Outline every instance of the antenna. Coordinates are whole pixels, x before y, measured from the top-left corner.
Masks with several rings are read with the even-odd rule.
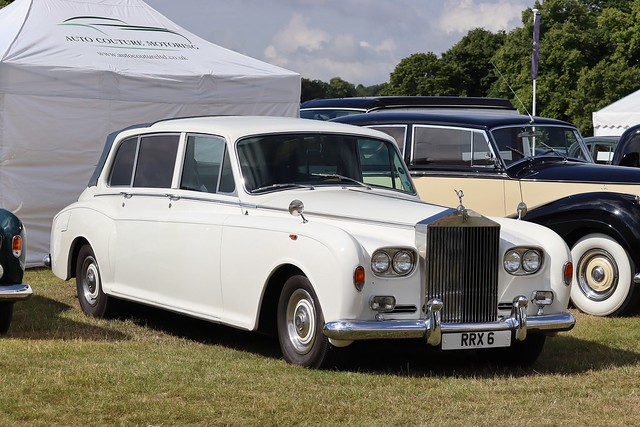
[[[533,123],[534,120],[533,117],[524,104],[521,100],[503,75],[493,61],[490,61],[491,65],[495,68],[501,78],[502,78],[509,89],[513,94],[522,107],[530,118],[530,123]]]

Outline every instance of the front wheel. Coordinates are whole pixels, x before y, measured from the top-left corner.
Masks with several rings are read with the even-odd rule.
[[[281,350],[284,358],[287,362],[311,368],[320,368],[327,362],[330,345],[328,338],[323,334],[324,318],[319,303],[308,279],[300,274],[288,279],[285,283],[278,302],[277,319],[278,336]]]
[[[638,296],[633,280],[634,265],[624,248],[611,237],[601,234],[590,234],[580,239],[573,247],[571,251],[575,271],[570,294],[573,304],[580,310],[588,314],[599,316],[616,315],[623,314],[627,308],[631,308]]]
[[[7,334],[12,318],[13,314],[14,302],[2,302],[0,305],[0,334]]]
[[[99,266],[91,246],[85,245],[79,250],[76,266],[76,279],[77,295],[81,309],[86,314],[93,317],[102,318],[108,316],[111,303],[110,299],[103,291],[100,271]]]

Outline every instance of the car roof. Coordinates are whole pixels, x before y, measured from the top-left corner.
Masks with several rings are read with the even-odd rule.
[[[399,123],[433,123],[453,125],[472,126],[486,128],[493,128],[502,126],[540,124],[576,127],[569,123],[555,119],[539,117],[531,117],[527,115],[515,114],[511,112],[458,110],[405,110],[401,111],[395,110],[389,111],[380,111],[346,116],[330,120],[335,122],[364,125]]]
[[[176,118],[161,120],[151,124],[133,126],[119,132],[119,138],[141,133],[169,132],[213,133],[234,140],[251,135],[268,133],[299,132],[309,132],[346,133],[370,136],[390,140],[389,136],[378,131],[337,123],[289,117],[263,116],[199,116],[195,117]]]
[[[306,101],[301,104],[301,109],[322,108],[345,108],[371,110],[383,108],[420,107],[431,108],[472,108],[495,109],[515,110],[514,106],[508,99],[498,98],[464,97],[446,96],[379,96],[375,97],[362,97],[317,99]]]
[[[160,120],[156,122],[133,125],[108,135],[101,155],[88,185],[95,186],[115,141],[142,134],[169,132],[183,132],[221,135],[232,142],[242,138],[260,134],[293,133],[312,133],[345,134],[383,139],[393,144],[395,143],[393,138],[387,134],[373,129],[338,123],[299,118],[268,116],[198,116]]]

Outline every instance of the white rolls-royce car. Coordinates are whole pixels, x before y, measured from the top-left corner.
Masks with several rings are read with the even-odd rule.
[[[277,333],[284,360],[307,367],[320,367],[355,340],[422,338],[427,344],[446,350],[477,349],[479,353],[506,363],[530,364],[537,359],[547,337],[572,328],[576,320],[567,310],[572,272],[570,251],[560,237],[545,227],[513,219],[484,217],[464,207],[464,194],[457,192],[461,204],[456,210],[421,202],[393,138],[377,131],[348,125],[293,118],[259,117],[201,117],[166,120],[132,127],[110,135],[93,177],[77,202],[60,211],[53,219],[50,254],[46,261],[58,278],[75,279],[80,307],[88,316],[109,316],[118,300],[128,300],[247,330],[263,330]]]

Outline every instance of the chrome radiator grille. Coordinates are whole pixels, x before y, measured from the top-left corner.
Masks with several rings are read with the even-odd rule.
[[[426,301],[436,297],[443,301],[442,322],[451,323],[471,323],[497,321],[499,250],[500,227],[497,223],[469,211],[464,214],[457,212],[427,226],[426,237]]]

